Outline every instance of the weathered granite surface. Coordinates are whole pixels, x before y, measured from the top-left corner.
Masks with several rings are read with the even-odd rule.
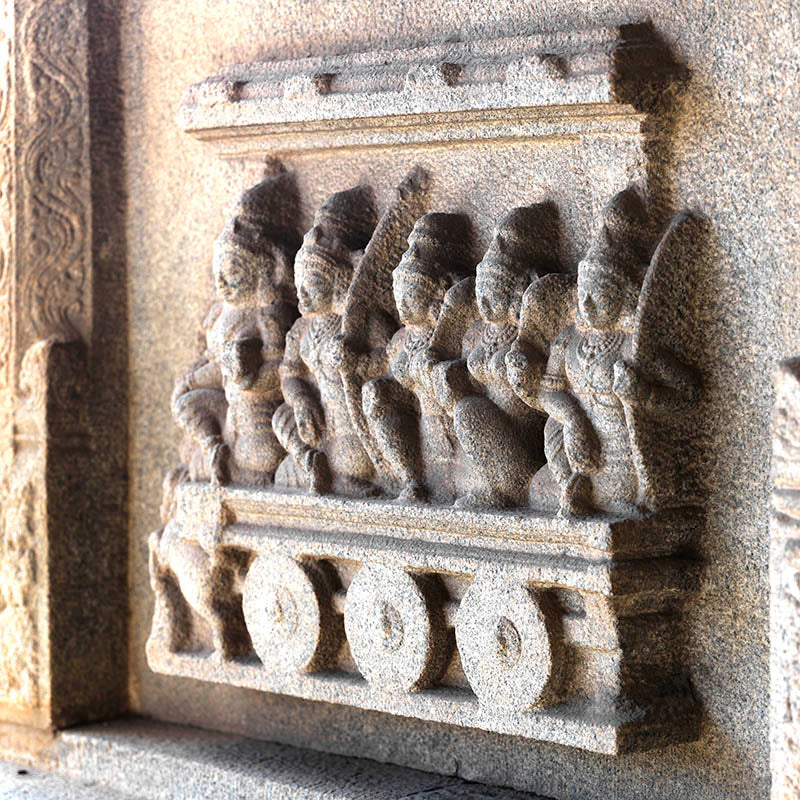
[[[140,800],[225,800],[232,797],[271,800],[450,800],[539,800],[531,794],[466,781],[451,775],[438,775],[357,758],[343,757],[235,736],[143,720],[131,720],[78,728],[60,734],[47,757],[40,762],[51,773],[0,763],[0,799],[27,798],[34,800],[84,800],[136,798]],[[16,774],[20,768],[29,774]]]
[[[299,4],[220,3],[204,6],[136,1],[123,6],[121,30],[127,165],[131,384],[131,559],[133,624],[131,692],[135,708],[146,714],[474,777],[563,797],[764,797],[768,783],[767,509],[772,365],[797,348],[797,201],[793,177],[797,172],[797,62],[787,56],[796,22],[788,0],[764,7],[727,3],[547,3],[534,11],[525,3],[381,4],[368,15],[351,3]],[[190,342],[208,301],[208,249],[225,219],[224,206],[237,192],[260,179],[260,164],[221,166],[212,153],[178,132],[173,117],[183,90],[225,64],[435,40],[458,32],[496,35],[627,21],[647,16],[692,77],[661,123],[670,135],[650,151],[654,168],[673,207],[698,206],[714,224],[700,272],[701,300],[691,311],[706,372],[708,527],[700,548],[705,567],[700,594],[689,611],[687,654],[695,689],[705,713],[699,742],[615,759],[505,737],[153,675],[143,656],[151,615],[146,539],[156,524],[160,477],[171,466],[179,437],[169,419],[169,392],[176,373],[194,355]],[[534,202],[543,187],[537,176],[559,169],[575,171],[575,154],[548,147],[546,157],[515,143],[424,150],[424,158],[445,180],[440,202],[475,216],[482,246],[487,244],[495,206]],[[398,152],[350,150],[331,155],[307,154],[290,159],[304,198],[303,225],[331,191],[354,185],[364,176],[388,190],[399,179]],[[560,201],[579,211],[569,225],[567,259],[574,259],[586,243],[592,209],[578,180]],[[619,176],[600,171],[598,193],[608,196],[620,186]]]

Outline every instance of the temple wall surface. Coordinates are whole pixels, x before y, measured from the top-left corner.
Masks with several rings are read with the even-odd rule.
[[[565,798],[614,797],[763,798],[769,789],[768,501],[773,368],[779,360],[800,349],[798,146],[793,117],[800,85],[797,62],[789,57],[798,22],[789,0],[773,2],[516,2],[353,2],[138,0],[122,5],[118,54],[122,95],[120,135],[102,146],[125,160],[117,181],[108,180],[104,193],[125,204],[126,282],[129,372],[130,689],[133,710],[145,716],[401,764]],[[700,592],[688,606],[687,663],[703,713],[700,741],[614,758],[490,733],[155,674],[144,660],[153,607],[147,568],[147,535],[157,527],[162,477],[176,462],[180,434],[169,414],[173,380],[195,356],[197,331],[211,297],[210,250],[232,200],[263,173],[260,163],[227,161],[177,128],[176,112],[183,90],[228,64],[421,44],[446,38],[508,35],[648,20],[690,77],[667,114],[669,144],[653,150],[653,168],[673,208],[690,207],[705,215],[711,226],[692,309],[705,382],[704,470],[708,521],[699,550],[704,563]],[[494,220],[504,209],[557,194],[556,201],[572,209],[563,257],[573,265],[589,236],[594,199],[585,195],[586,179],[563,149],[543,143],[492,142],[451,146],[313,152],[282,159],[298,178],[304,230],[325,195],[367,179],[378,189],[378,204],[413,163],[422,162],[433,172],[439,208],[469,212],[485,247]],[[625,183],[612,159],[579,167],[598,170],[594,182],[610,195]],[[574,178],[553,189],[551,152]]]

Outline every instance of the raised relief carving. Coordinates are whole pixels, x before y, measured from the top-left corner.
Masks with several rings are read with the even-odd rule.
[[[470,222],[463,214],[429,213],[419,218],[408,238],[409,246],[392,273],[393,295],[401,327],[393,336],[387,348],[388,374],[365,382],[362,392],[362,403],[371,434],[399,484],[399,500],[452,500],[456,495],[456,486],[465,481],[463,456],[446,410],[440,403],[428,376],[433,363],[429,357],[432,338],[444,309],[459,306],[453,296],[461,290],[455,288],[470,270]]]
[[[58,725],[69,713],[69,703],[52,688],[66,680],[59,659],[52,656],[53,642],[63,635],[59,615],[52,612],[53,597],[60,591],[62,577],[51,564],[67,564],[74,546],[73,534],[85,531],[85,508],[80,491],[89,450],[88,437],[86,348],[80,343],[52,337],[30,346],[22,359],[14,418],[14,459],[0,486],[4,499],[0,521],[0,642],[0,690],[4,715],[13,720],[44,724],[53,719]],[[70,602],[62,597],[61,608]]]
[[[240,483],[269,486],[285,452],[272,429],[272,417],[282,401],[279,372],[286,334],[297,315],[292,266],[299,243],[295,230],[296,196],[291,176],[275,165],[276,172],[243,193],[214,245],[213,270],[217,299],[204,321],[205,351],[178,382],[172,396],[173,415],[188,437],[183,446],[185,461],[165,478],[161,515],[163,527],[150,537],[150,577],[157,596],[157,616],[164,620],[175,648],[190,636],[187,603],[209,628],[215,654],[229,656],[250,645],[241,615],[241,593],[235,591],[238,563],[218,548],[213,525],[209,537],[185,536],[172,521],[177,485],[186,480],[210,480],[213,484]]]
[[[79,635],[51,657],[50,641],[59,637],[65,615],[78,627],[80,616],[61,592],[60,576],[73,570],[70,549],[74,532],[70,510],[62,508],[63,491],[77,510],[82,498],[61,459],[69,462],[69,469],[83,474],[88,447],[84,419],[70,419],[85,413],[85,355],[75,338],[90,334],[91,219],[89,138],[88,37],[85,3],[49,2],[2,3],[0,10],[0,508],[0,715],[4,720],[49,727],[69,717],[71,678],[61,673],[61,659],[70,660]]]
[[[186,89],[179,108],[178,123],[182,129],[203,140],[210,140],[225,156],[267,154],[276,148],[298,150],[356,145],[360,147],[438,141],[473,141],[480,139],[561,135],[563,130],[631,132],[620,119],[613,120],[608,111],[627,107],[641,111],[651,105],[657,90],[679,70],[649,24],[630,24],[622,26],[491,39],[454,39],[417,47],[308,58],[292,62],[268,61],[227,66],[217,74]],[[579,116],[569,113],[575,105],[583,105],[589,113]]]
[[[392,479],[391,466],[373,437],[363,410],[362,392],[364,383],[386,372],[386,348],[397,326],[397,313],[391,291],[391,273],[403,250],[427,177],[416,169],[398,186],[396,199],[377,223],[369,189],[363,186],[332,195],[316,214],[312,229],[306,235],[296,261],[296,278],[301,315],[287,337],[286,349],[281,369],[281,387],[287,404],[277,411],[273,422],[278,438],[292,457],[283,464],[276,483],[287,486],[309,486],[316,492],[334,491],[355,496],[374,493]]]
[[[458,498],[458,505],[497,507],[521,504],[527,500],[529,482],[536,470],[544,462],[541,440],[544,416],[520,400],[507,379],[505,357],[517,336],[523,295],[530,283],[556,266],[557,220],[555,209],[547,204],[514,209],[497,224],[489,249],[477,266],[475,278],[466,280],[452,290],[452,298],[438,322],[428,353],[429,380],[438,401],[452,418],[452,429],[471,463],[472,490]]]
[[[638,750],[697,737],[699,714],[683,659],[682,608],[697,586],[699,566],[693,555],[703,520],[696,464],[698,378],[691,366],[692,339],[683,310],[692,290],[698,220],[682,212],[667,227],[648,196],[644,121],[675,66],[648,25],[485,41],[445,41],[427,47],[235,66],[186,90],[178,123],[228,156],[424,143],[423,158],[437,164],[430,143],[510,140],[531,150],[536,190],[502,206],[485,198],[453,197],[434,169],[412,168],[383,208],[371,186],[337,187],[317,211],[293,262],[297,304],[270,363],[278,363],[279,393],[253,395],[267,361],[261,327],[211,335],[190,390],[176,392],[174,410],[191,440],[184,463],[166,481],[162,530],[152,536],[150,564],[157,601],[147,659],[157,671],[613,753]],[[287,193],[281,225],[293,230],[297,216]],[[266,289],[293,304],[273,274]],[[228,261],[247,266],[256,257],[244,253]],[[263,425],[271,402],[273,441]],[[252,218],[274,216],[269,201]],[[584,259],[576,258],[593,224]]]
[[[213,271],[218,301],[212,306],[204,323],[205,351],[176,385],[172,400],[173,414],[189,438],[186,455],[190,476],[193,480],[210,479],[216,483],[270,484],[285,453],[272,431],[271,418],[282,401],[279,374],[286,335],[297,315],[292,266],[300,242],[295,231],[296,195],[290,175],[278,171],[242,194],[230,218],[214,244]]]
[[[697,236],[695,217],[682,212],[659,237],[641,188],[632,185],[611,199],[576,273],[559,269],[559,211],[548,201],[499,213],[488,248],[474,268],[471,222],[464,214],[425,210],[429,176],[414,168],[380,217],[366,185],[335,193],[318,210],[293,263],[299,315],[281,340],[294,316],[286,289],[291,264],[276,257],[276,230],[291,230],[291,218],[273,212],[273,178],[246,192],[215,249],[215,276],[223,302],[207,332],[207,352],[175,394],[174,411],[191,439],[187,462],[167,477],[161,529],[151,539],[151,573],[157,601],[148,659],[156,670],[612,752],[639,749],[694,737],[699,719],[680,654],[681,605],[696,587],[698,569],[690,553],[703,517],[678,486],[671,454],[678,446],[668,421],[698,394],[698,379],[679,359],[680,338],[670,317],[693,257],[685,239]],[[271,408],[273,436],[263,425]]]
[[[651,460],[649,429],[660,424],[658,415],[677,414],[697,398],[699,387],[696,373],[653,338],[654,319],[662,312],[661,271],[669,268],[675,256],[676,241],[691,234],[694,218],[687,213],[676,216],[650,260],[650,223],[644,199],[635,186],[616,195],[604,211],[602,223],[577,270],[578,309],[574,323],[562,331],[553,342],[537,400],[549,417],[544,434],[548,467],[538,475],[530,493],[533,506],[555,506],[553,495],[558,492],[561,513],[571,517],[594,510],[609,511],[628,516],[670,504],[680,504],[677,497],[665,498],[662,483],[673,483],[670,473],[676,469],[662,451]]]

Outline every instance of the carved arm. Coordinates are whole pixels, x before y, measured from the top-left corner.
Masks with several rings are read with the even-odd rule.
[[[622,360],[614,366],[614,391],[623,402],[636,403],[650,412],[660,414],[672,412],[697,401],[700,391],[700,381],[697,372],[692,368],[682,363],[666,351],[662,351],[657,358],[651,360],[647,365],[648,378],[642,375],[639,369]]]

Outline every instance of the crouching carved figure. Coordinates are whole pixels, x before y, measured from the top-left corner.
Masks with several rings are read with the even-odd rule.
[[[362,388],[362,402],[372,435],[400,484],[399,501],[432,499],[452,502],[455,496],[456,474],[460,465],[459,446],[448,415],[438,402],[424,374],[425,364],[424,355],[430,343],[447,290],[467,274],[470,257],[470,224],[467,216],[451,213],[429,213],[418,219],[408,239],[409,247],[392,273],[393,295],[402,328],[395,333],[387,348],[387,376],[370,379]]]
[[[476,277],[465,279],[449,291],[426,357],[425,370],[439,404],[452,415],[454,433],[474,468],[471,490],[456,500],[459,505],[500,507],[525,503],[531,478],[544,461],[542,447],[543,414],[522,401],[510,385],[504,358],[517,337],[523,295],[530,282],[556,267],[557,221],[555,209],[550,203],[514,209],[497,224],[491,244],[477,268]]]
[[[372,436],[362,408],[362,384],[386,372],[386,347],[398,325],[390,288],[390,273],[403,251],[402,245],[413,224],[426,179],[421,170],[413,170],[399,186],[396,199],[377,222],[371,194],[364,186],[332,195],[319,210],[296,258],[296,277],[301,315],[288,334],[284,358],[280,371],[284,403],[273,416],[274,431],[290,455],[281,465],[276,481],[279,485],[307,487],[320,492],[332,491],[353,496],[376,493],[393,482],[392,470]]]
[[[192,479],[223,483],[232,482],[251,485],[269,485],[284,453],[272,431],[271,418],[281,399],[278,369],[282,359],[286,334],[297,315],[292,266],[300,240],[293,228],[296,206],[291,178],[287,173],[278,173],[243,193],[231,217],[214,244],[213,272],[218,300],[212,307],[204,324],[206,348],[202,356],[179,381],[173,393],[172,406],[174,416],[189,438],[188,463]]]
[[[282,359],[285,336],[296,316],[292,267],[299,240],[292,227],[297,206],[291,176],[278,172],[242,194],[231,218],[214,244],[213,270],[218,301],[212,307],[204,325],[205,351],[178,382],[172,397],[172,413],[187,436],[183,446],[186,463],[173,470],[165,479],[161,529],[150,538],[150,571],[159,609],[166,617],[170,646],[179,647],[178,635],[192,628],[186,623],[189,607],[209,625],[213,648],[220,657],[232,654],[243,637],[240,605],[230,591],[238,567],[219,551],[213,538],[199,542],[194,529],[185,536],[174,516],[174,496],[177,485],[186,480],[209,480],[213,483],[270,484],[284,452],[272,430],[271,419],[281,397],[278,369]]]
[[[665,417],[687,409],[698,396],[698,381],[695,372],[666,349],[676,338],[667,319],[682,303],[680,273],[692,265],[685,251],[686,240],[697,237],[696,219],[684,211],[674,219],[652,256],[651,226],[644,198],[634,186],[616,194],[604,211],[602,223],[577,271],[578,308],[575,321],[561,332],[552,344],[537,403],[550,415],[545,428],[545,450],[548,463],[532,482],[531,499],[534,506],[558,509],[565,515],[581,515],[597,510],[629,515],[680,503],[675,484],[677,442],[664,435],[670,429]],[[534,381],[517,380],[528,402],[535,393]]]

